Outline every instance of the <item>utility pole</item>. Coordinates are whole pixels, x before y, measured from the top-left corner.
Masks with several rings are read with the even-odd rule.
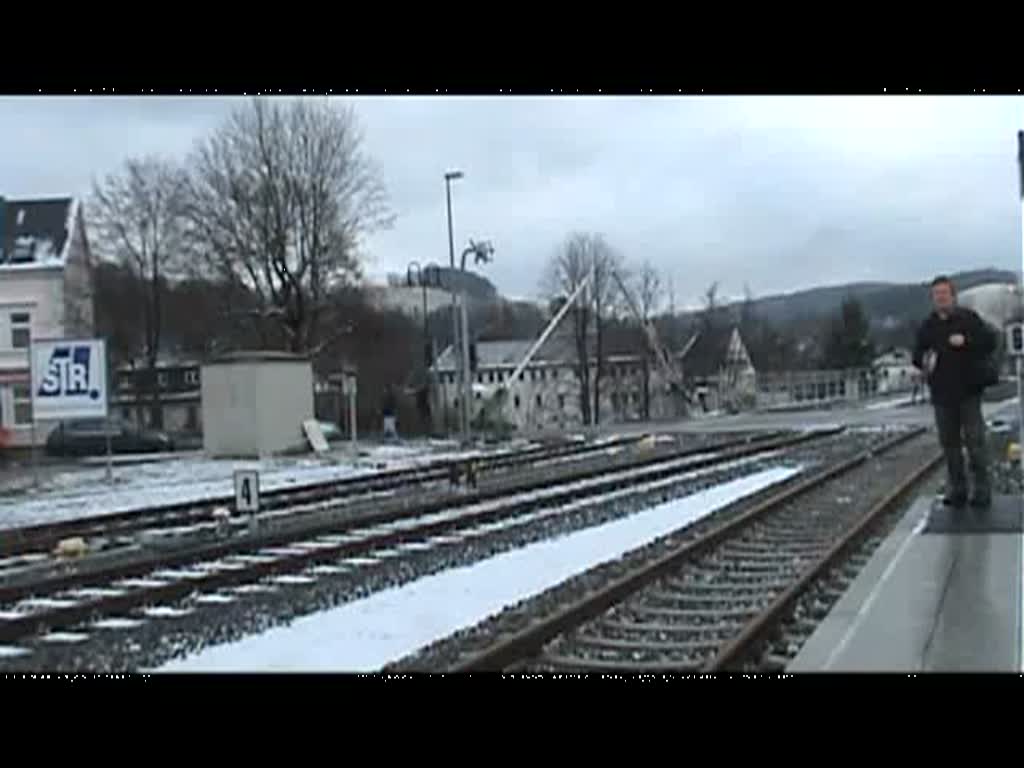
[[[472,388],[472,377],[470,349],[470,336],[468,326],[467,294],[464,290],[461,295],[462,353],[464,364],[465,376],[463,380],[463,389],[464,415],[466,427],[465,439],[467,443],[471,435],[471,405],[473,401]],[[460,276],[466,276],[466,257],[470,254],[474,254],[475,263],[487,263],[492,259],[494,251],[493,246],[487,241],[476,243],[471,239],[468,247],[461,253],[460,270]]]
[[[463,292],[461,304],[461,351],[465,374],[463,378],[463,415],[465,427],[465,433],[464,440],[468,442],[470,438],[471,428],[472,378],[474,374],[471,368],[471,364],[466,295]]]
[[[451,181],[463,178],[464,174],[460,171],[445,172],[448,232],[450,257],[451,301],[451,309],[453,328],[453,341],[452,345],[453,359],[458,360],[456,367],[459,372],[460,389],[463,393],[460,411],[461,431],[463,441],[468,442],[469,436],[468,405],[465,401],[464,393],[468,384],[468,354],[461,351],[468,346],[465,342],[460,347],[460,318],[458,306],[458,287],[456,280],[453,225],[452,220],[451,193]]]

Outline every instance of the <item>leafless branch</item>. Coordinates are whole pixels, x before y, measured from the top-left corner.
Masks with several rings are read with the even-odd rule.
[[[317,349],[323,311],[330,291],[359,277],[360,244],[366,235],[392,224],[393,218],[379,173],[362,150],[362,137],[352,108],[336,109],[321,102],[299,101],[283,104],[258,98],[235,112],[213,136],[200,144],[191,158],[187,212],[190,224],[190,243],[201,268],[246,287],[254,294],[265,317],[277,320],[294,352]]]

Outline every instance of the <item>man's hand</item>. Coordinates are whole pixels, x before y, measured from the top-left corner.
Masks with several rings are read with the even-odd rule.
[[[949,337],[949,341],[950,345],[956,348],[962,347],[965,343],[965,337],[961,334],[954,334]]]

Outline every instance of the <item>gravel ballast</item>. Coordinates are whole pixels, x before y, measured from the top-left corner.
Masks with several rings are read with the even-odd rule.
[[[753,504],[753,500],[746,500],[700,521],[679,534],[671,535],[638,550],[617,562],[594,569],[551,590],[507,609],[499,615],[423,650],[391,666],[390,671],[444,671],[467,656],[483,649],[500,637],[520,630],[536,616],[549,615],[613,580],[628,573],[638,565],[692,540],[712,528],[745,513]],[[883,493],[896,484],[909,462],[876,459],[853,471],[856,479],[843,482],[843,496],[848,500],[866,498]],[[821,451],[823,463],[835,463],[863,450],[868,444],[858,442],[857,449],[825,456]],[[922,439],[918,437],[911,445],[894,448],[893,455],[903,452],[920,455]],[[821,491],[812,491],[803,502],[813,508],[822,507]],[[871,442],[878,442],[881,436],[875,433]]]
[[[660,491],[652,497],[590,507],[563,517],[548,518],[482,537],[471,542],[442,546],[423,552],[406,552],[375,565],[336,575],[319,575],[313,584],[277,584],[267,593],[238,595],[233,602],[199,603],[194,596],[174,605],[192,611],[178,618],[147,618],[140,627],[82,631],[86,637],[77,643],[34,642],[31,656],[0,658],[0,670],[46,669],[104,671],[120,671],[156,667],[171,658],[196,651],[208,645],[230,641],[365,596],[373,592],[452,567],[469,564],[513,548],[627,515],[652,503],[694,492],[700,488],[781,463],[800,462],[812,467],[837,455],[850,455],[879,436],[866,434],[835,437],[786,451],[785,457],[775,456],[684,483],[670,491]]]

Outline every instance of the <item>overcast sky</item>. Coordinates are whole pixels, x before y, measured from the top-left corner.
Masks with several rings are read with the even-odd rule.
[[[443,172],[455,168],[466,173],[453,189],[456,245],[471,237],[493,240],[497,260],[485,272],[506,296],[537,297],[542,266],[570,231],[598,231],[633,264],[646,257],[674,280],[678,306],[694,305],[706,286],[719,279],[724,295],[740,296],[746,281],[756,295],[857,280],[923,280],[936,272],[988,266],[1020,270],[1021,258],[1016,132],[1024,127],[1024,99],[993,97],[665,98],[568,97],[418,98],[379,97],[354,99],[369,151],[378,164],[397,216],[396,226],[365,243],[371,275],[404,270],[410,261],[448,261]],[[152,152],[182,157],[238,103],[229,98],[0,98],[0,195],[15,197],[88,192],[92,177],[113,170],[125,156]]]

